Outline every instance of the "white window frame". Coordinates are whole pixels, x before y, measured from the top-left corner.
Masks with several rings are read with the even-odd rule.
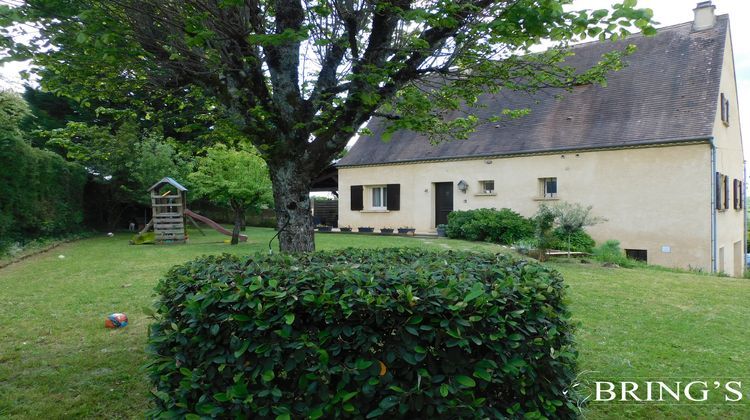
[[[368,194],[370,202],[369,202],[371,210],[387,210],[387,185],[374,185],[374,186],[368,186],[369,194]],[[379,197],[380,201],[380,205],[376,207],[375,203],[376,193]]]
[[[546,177],[544,178],[539,178],[540,186],[540,197],[545,198],[558,198],[559,194],[559,183],[557,177]],[[555,192],[548,192],[547,190],[548,182],[553,179],[555,183]]]
[[[494,180],[480,180],[480,193],[485,194],[494,194],[496,191],[494,186],[495,182]],[[486,187],[486,183],[492,183],[493,188],[488,190]]]

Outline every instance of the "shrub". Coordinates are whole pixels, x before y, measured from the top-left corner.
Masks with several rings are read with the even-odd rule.
[[[550,248],[555,249],[564,250],[568,250],[568,241],[570,238],[570,250],[576,252],[584,252],[591,253],[595,246],[595,241],[582,229],[574,231],[569,237],[562,229],[558,228],[553,230],[553,240]]]
[[[541,204],[535,217],[537,221],[537,236],[540,236],[540,221],[544,221],[547,231],[543,230],[549,239],[546,244],[550,248],[555,248],[568,251],[590,252],[595,244],[588,234],[584,232],[583,227],[595,225],[606,220],[592,215],[592,206],[586,206],[576,203],[561,202],[550,205]],[[550,233],[552,225],[557,227]]]
[[[534,218],[535,228],[535,241],[537,245],[538,257],[540,261],[546,260],[548,250],[554,247],[556,240],[553,230],[555,215],[549,211],[549,208],[545,206],[540,206],[539,210]]]
[[[31,237],[50,236],[57,236],[81,230],[83,218],[83,191],[86,180],[86,173],[83,167],[66,161],[55,153],[34,148],[17,136],[0,137],[0,177],[0,242],[20,240]]]
[[[537,264],[500,255],[403,249],[365,250],[349,249],[298,255],[210,256],[173,268],[157,286],[156,321],[149,329],[149,373],[154,389],[154,416],[184,417],[188,415],[255,418],[422,417],[467,418],[542,416],[561,418],[575,417],[576,409],[567,390],[575,375],[575,352],[569,313],[563,301],[565,287],[559,273]]]
[[[535,227],[533,221],[509,209],[505,208],[500,210],[490,209],[482,209],[451,212],[448,216],[448,224],[446,232],[449,237],[477,241],[484,241],[510,245],[519,240],[533,237]]]
[[[617,264],[624,267],[631,267],[635,265],[635,262],[627,258],[626,256],[620,248],[620,243],[616,240],[607,240],[606,242],[593,250],[594,258],[598,261],[605,263],[610,263]]]

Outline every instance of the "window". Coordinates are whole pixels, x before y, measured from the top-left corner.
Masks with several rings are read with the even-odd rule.
[[[729,207],[731,195],[730,190],[730,178],[726,175],[716,172],[715,187],[715,192],[716,210],[727,210]]]
[[[626,257],[633,260],[647,262],[647,250],[637,249],[625,249]]]
[[[742,210],[744,207],[744,202],[743,198],[744,194],[743,182],[737,179],[733,179],[733,208],[736,210]]]
[[[723,177],[723,187],[724,209],[728,209],[729,207],[730,194],[729,185],[729,177],[725,175]]]
[[[540,185],[540,189],[541,197],[546,198],[556,198],[558,190],[557,187],[557,178],[539,178]]]
[[[492,194],[495,192],[494,189],[494,180],[482,180],[484,181],[480,181],[480,189],[481,193],[488,194]]]
[[[368,211],[372,210],[379,211],[386,210],[391,211],[400,210],[400,184],[388,184],[386,185],[365,186],[359,185],[352,185],[350,198],[351,206],[351,210],[356,211]]]
[[[730,117],[729,101],[727,97],[722,93],[721,94],[721,117],[722,121],[725,125],[729,125],[729,115]]]
[[[371,198],[372,196],[371,207],[374,209],[387,209],[387,187],[383,186],[371,187]]]

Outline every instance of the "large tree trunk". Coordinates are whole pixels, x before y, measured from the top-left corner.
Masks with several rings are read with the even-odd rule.
[[[234,225],[232,233],[231,241],[231,245],[238,245],[239,241],[240,230],[243,223],[243,217],[244,209],[242,206],[232,205],[232,208],[234,212]]]
[[[314,237],[314,227],[311,209],[310,192],[312,177],[308,171],[303,170],[298,162],[292,161],[286,161],[276,165],[270,163],[269,167],[273,188],[275,210],[277,221],[277,227],[280,231],[279,236],[280,248],[282,252],[309,252],[315,250]]]

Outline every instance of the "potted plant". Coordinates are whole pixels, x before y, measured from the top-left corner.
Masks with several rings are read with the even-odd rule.
[[[374,232],[374,228],[372,227],[358,227],[358,232],[363,233],[370,233]]]
[[[393,228],[385,227],[380,229],[381,234],[393,234],[394,230]]]
[[[332,231],[332,227],[330,226],[324,225],[320,225],[316,227],[319,232],[330,232]]]
[[[413,235],[415,234],[415,228],[407,227],[399,227],[398,229],[398,233],[400,234]]]
[[[437,226],[437,233],[438,237],[446,237],[446,229],[447,225],[443,224],[441,224]]]
[[[340,231],[343,232],[350,232],[352,231],[352,227],[350,226],[342,226],[344,227],[340,227]]]

